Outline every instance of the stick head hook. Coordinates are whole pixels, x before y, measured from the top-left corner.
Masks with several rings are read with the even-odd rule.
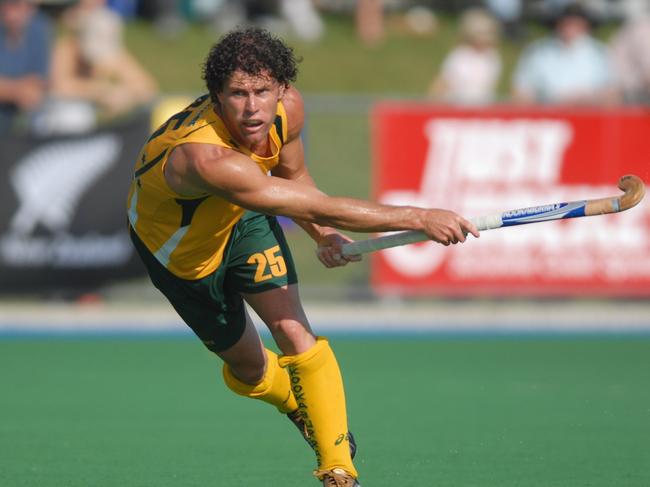
[[[645,194],[645,186],[642,180],[638,176],[632,175],[626,175],[621,177],[619,181],[618,186],[625,194],[619,197],[620,212],[633,207],[639,203],[643,198]]]

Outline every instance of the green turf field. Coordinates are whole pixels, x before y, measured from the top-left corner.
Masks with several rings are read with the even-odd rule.
[[[352,428],[359,441],[358,465],[364,486],[509,487],[635,487],[650,486],[650,338],[629,339],[583,338],[490,338],[486,339],[418,337],[402,338],[333,338],[332,343],[345,373]],[[222,383],[216,361],[193,339],[53,339],[4,339],[0,341],[0,486],[77,487],[303,486],[318,485],[309,475],[314,463],[310,452],[290,423],[263,404],[231,395]]]

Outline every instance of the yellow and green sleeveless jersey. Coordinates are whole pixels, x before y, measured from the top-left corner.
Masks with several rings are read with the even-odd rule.
[[[186,279],[200,279],[213,272],[221,263],[226,243],[233,227],[242,215],[244,209],[220,197],[208,193],[192,198],[180,196],[169,187],[164,176],[164,169],[169,156],[175,147],[187,143],[199,143],[219,145],[245,154],[258,164],[260,170],[266,173],[278,163],[280,150],[286,137],[287,123],[285,110],[282,104],[278,104],[275,122],[269,134],[272,156],[261,157],[240,146],[232,139],[223,122],[213,109],[213,104],[208,95],[204,95],[180,112],[172,116],[153,133],[145,144],[136,163],[127,202],[129,222],[142,241],[159,262],[177,276]]]

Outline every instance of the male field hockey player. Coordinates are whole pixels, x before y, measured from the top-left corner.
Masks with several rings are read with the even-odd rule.
[[[209,92],[169,119],[150,136],[137,160],[127,203],[131,237],[153,282],[207,347],[222,359],[225,384],[235,393],[271,404],[296,424],[316,454],[317,468],[314,473],[324,486],[359,487],[353,461],[356,445],[348,430],[343,382],[336,359],[326,338],[317,336],[312,330],[299,300],[296,272],[285,237],[275,217],[280,214],[293,219],[316,241],[318,258],[327,267],[342,266],[361,257],[342,255],[341,244],[351,241],[337,229],[364,232],[421,230],[432,240],[447,245],[465,241],[467,233],[479,236],[474,224],[448,210],[390,206],[344,197],[331,197],[317,189],[305,165],[303,145],[300,136],[304,120],[303,99],[292,85],[297,75],[297,64],[292,50],[265,30],[250,28],[230,32],[211,48],[202,73]],[[269,329],[282,355],[278,356],[264,346],[244,306],[245,300]]]

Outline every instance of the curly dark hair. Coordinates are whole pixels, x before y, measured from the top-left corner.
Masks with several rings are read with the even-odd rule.
[[[265,70],[278,82],[287,86],[297,78],[297,64],[301,60],[296,58],[292,48],[266,30],[256,27],[249,27],[234,30],[226,34],[212,47],[204,64],[202,77],[205,81],[212,100],[217,103],[217,94],[222,91],[225,83],[237,69],[251,75],[258,75]]]

